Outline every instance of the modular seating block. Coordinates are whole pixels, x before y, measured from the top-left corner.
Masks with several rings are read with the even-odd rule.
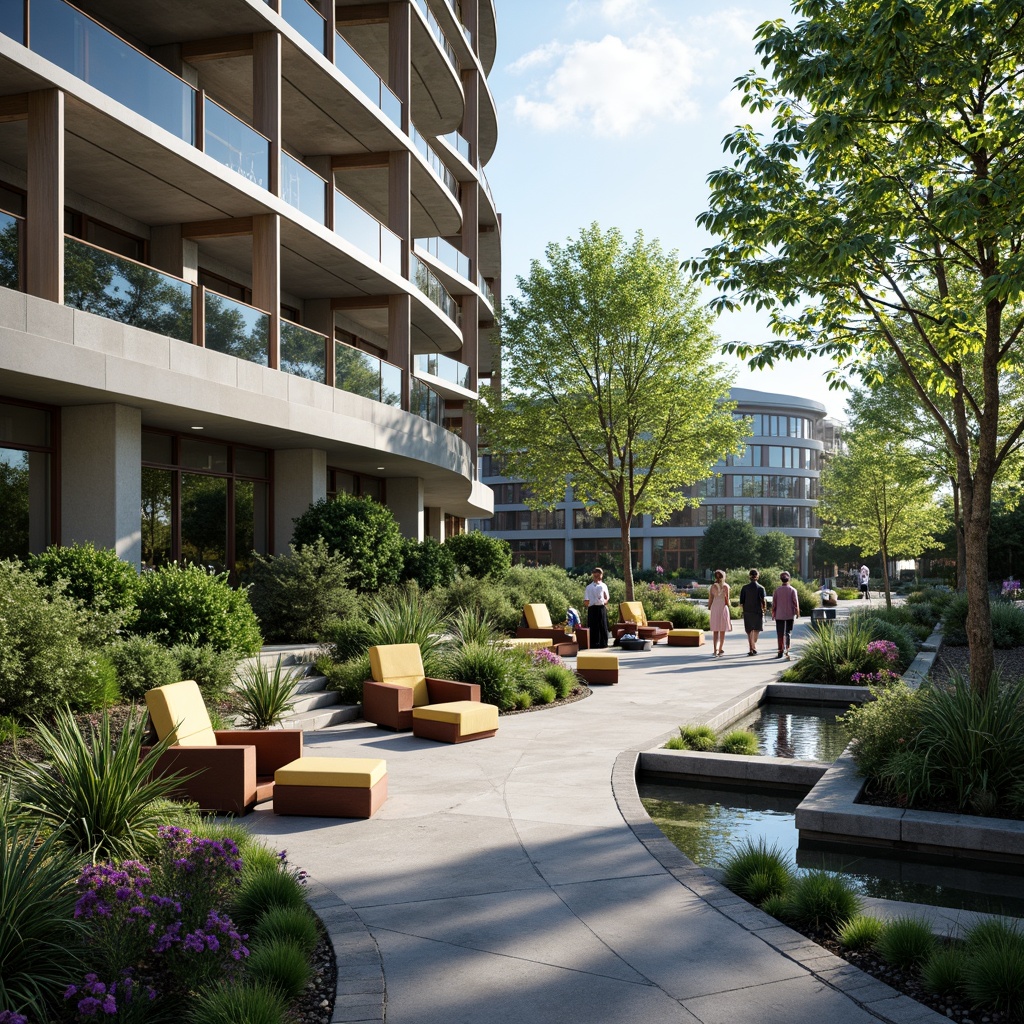
[[[591,685],[610,685],[617,684],[619,680],[619,661],[618,654],[601,651],[580,651],[577,659],[576,672]]]
[[[668,634],[667,646],[698,647],[704,645],[704,633],[701,629],[684,628],[670,630]]]
[[[382,759],[325,757],[308,756],[299,758],[275,771],[273,809],[276,814],[337,817],[369,818],[383,805],[387,796],[387,776],[386,761]]]
[[[416,707],[412,709],[412,729],[415,736],[444,742],[457,743],[487,738],[495,735],[498,727],[498,707],[477,701],[455,701]]]

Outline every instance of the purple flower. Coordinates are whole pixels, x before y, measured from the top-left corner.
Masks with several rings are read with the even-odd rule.
[[[0,1011],[0,1024],[28,1024],[28,1020],[25,1016],[10,1010]]]

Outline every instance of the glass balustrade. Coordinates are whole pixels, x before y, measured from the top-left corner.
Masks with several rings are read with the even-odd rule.
[[[394,272],[401,274],[401,239],[338,189],[335,189],[335,214],[334,231],[353,245]]]
[[[281,14],[284,20],[299,32],[318,52],[323,53],[325,37],[325,20],[319,11],[314,8],[305,0],[281,0]]]
[[[417,238],[414,243],[417,247],[433,256],[452,270],[460,277],[469,280],[470,276],[470,262],[468,257],[450,243],[439,237]]]
[[[400,100],[339,32],[336,36],[335,57],[335,66],[397,126],[402,126],[402,108]]]
[[[458,72],[459,64],[456,52],[447,38],[436,18],[427,6],[425,0],[415,0],[416,4],[423,16],[428,26],[451,65]]]
[[[205,347],[262,365],[268,365],[270,315],[253,307],[210,290],[205,289]]]
[[[204,151],[215,160],[264,188],[268,185],[270,144],[267,138],[233,115],[207,96],[204,107],[205,134],[204,141]]]
[[[492,208],[497,209],[497,208],[491,187],[482,166],[479,166],[478,169],[481,183],[490,201]]]
[[[428,353],[415,355],[416,369],[462,388],[469,389],[470,371],[468,366],[450,357],[440,353]]]
[[[460,309],[459,305],[425,264],[414,255],[410,255],[410,277],[412,281],[421,292],[454,322],[458,325],[460,317]]]
[[[187,282],[144,265],[98,248],[69,236],[65,239],[64,304],[122,323],[183,341],[191,341],[193,330],[193,288]]]
[[[23,3],[19,2],[10,2],[0,3],[0,32],[20,43],[24,43],[24,8]]]
[[[347,345],[335,342],[335,384],[336,388],[374,400],[393,407],[400,407],[401,401],[402,372],[399,367]]]
[[[280,369],[285,372],[321,383],[326,383],[327,338],[323,335],[281,318],[280,323]]]
[[[493,311],[495,308],[495,297],[491,288],[485,279],[482,274],[478,273],[477,278],[478,286],[485,300]]]
[[[0,211],[0,286],[16,290],[20,288],[21,248],[21,219]]]
[[[30,0],[30,49],[190,144],[195,144],[195,92],[188,84],[81,12],[61,0]],[[3,7],[15,6],[9,0],[4,0]]]
[[[281,198],[290,205],[304,213],[322,225],[326,222],[327,182],[304,164],[287,153],[281,152]]]
[[[450,171],[424,137],[413,125],[411,131],[411,137],[414,144],[426,161],[435,175],[455,197],[459,198],[459,184],[452,171]]]
[[[410,412],[438,425],[442,425],[443,402],[438,394],[431,388],[421,381],[415,379],[411,382],[410,405]]]
[[[470,146],[468,140],[457,131],[453,131],[442,136],[453,149],[457,152],[469,163],[470,158]]]

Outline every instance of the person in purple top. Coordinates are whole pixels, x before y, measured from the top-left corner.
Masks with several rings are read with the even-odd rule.
[[[799,617],[799,597],[796,590],[790,585],[790,574],[784,571],[780,575],[781,585],[774,590],[772,605],[772,616],[776,624],[778,643],[778,651],[777,658],[790,660],[790,650],[791,636],[794,620]]]

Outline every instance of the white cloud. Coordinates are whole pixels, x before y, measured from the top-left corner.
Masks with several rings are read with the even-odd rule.
[[[591,23],[596,19],[600,19],[613,28],[637,22],[646,17],[653,8],[648,0],[570,0],[566,13],[570,22],[581,23]]]
[[[597,41],[583,40],[557,48],[550,44],[528,53],[513,66],[520,70],[557,62],[553,72],[529,94],[518,95],[515,100],[515,116],[545,132],[583,126],[599,136],[622,137],[651,130],[659,124],[680,122],[696,118],[698,110],[692,96],[698,54],[671,31],[661,31],[657,34],[643,33],[628,39],[609,34]],[[605,0],[605,4],[623,4],[625,0]]]

